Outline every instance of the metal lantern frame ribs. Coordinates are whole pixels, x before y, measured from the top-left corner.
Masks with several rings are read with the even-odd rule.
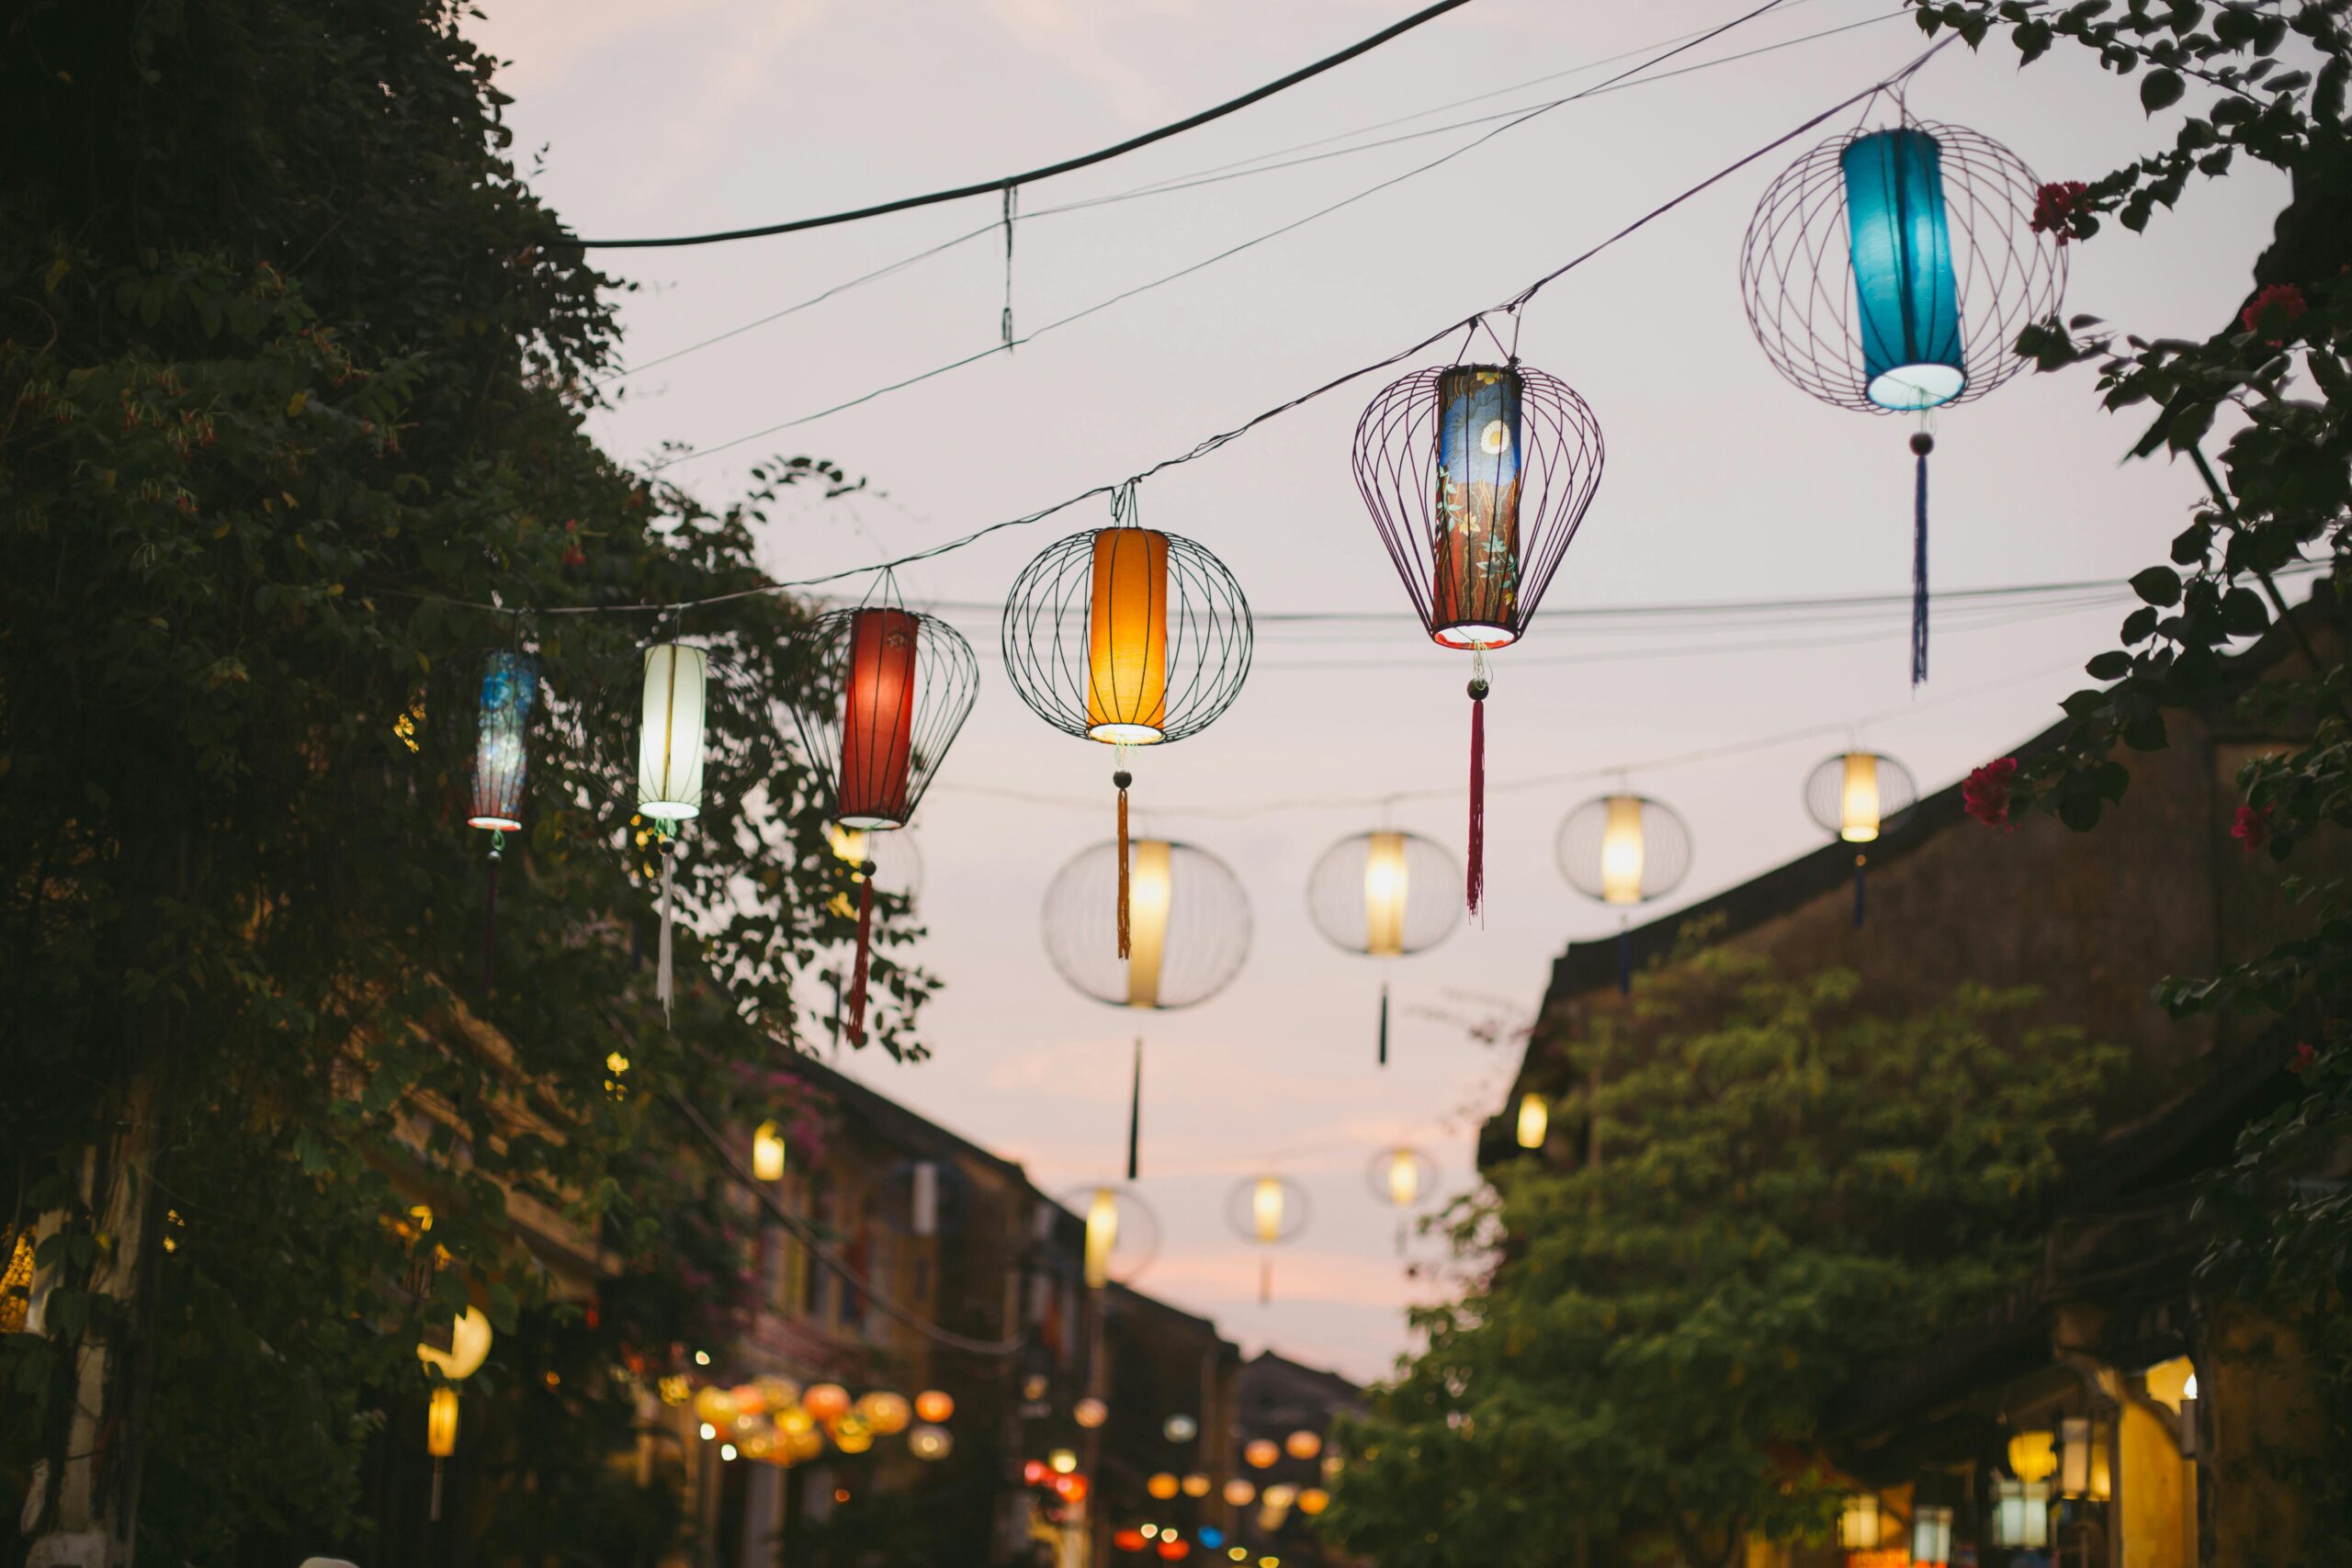
[[[1578,393],[1555,378],[1521,363],[1514,354],[1505,364],[1457,363],[1420,370],[1390,385],[1374,399],[1358,423],[1352,465],[1358,489],[1425,631],[1441,646],[1472,652],[1472,728],[1464,902],[1475,915],[1484,900],[1484,702],[1490,687],[1484,656],[1522,637],[1597,491],[1606,457],[1599,422]]]
[[[1073,988],[1106,1005],[1153,1011],[1182,1010],[1206,1001],[1223,990],[1239,972],[1250,949],[1254,927],[1246,891],[1233,870],[1211,852],[1182,840],[1136,840],[1131,847],[1139,871],[1136,941],[1129,957],[1115,958],[1106,938],[1112,913],[1112,890],[1118,874],[1118,845],[1106,840],[1082,851],[1064,865],[1048,886],[1040,913],[1044,942],[1055,969]],[[1150,975],[1137,975],[1137,965],[1151,965]]]

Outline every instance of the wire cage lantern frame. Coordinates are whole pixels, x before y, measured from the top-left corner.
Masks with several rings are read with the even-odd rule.
[[[1054,968],[1074,989],[1107,1005],[1147,1010],[1175,1010],[1206,1002],[1228,986],[1246,962],[1254,935],[1248,897],[1238,876],[1221,859],[1203,848],[1181,841],[1137,839],[1131,847],[1136,881],[1136,939],[1129,957],[1116,957],[1108,927],[1114,917],[1112,891],[1120,873],[1119,846],[1111,840],[1094,844],[1067,862],[1048,886],[1040,913],[1044,942]]]
[[[1934,139],[1947,222],[1957,321],[1933,330],[1956,331],[1962,381],[1957,392],[1923,406],[1948,407],[1978,400],[2020,372],[2029,363],[2012,349],[2022,327],[2057,313],[2068,275],[2067,252],[2055,237],[2031,228],[2041,181],[2020,157],[1995,140],[1963,127],[1915,119],[1905,110],[1895,127],[1864,125],[1815,146],[1780,175],[1761,198],[1743,242],[1740,259],[1741,293],[1751,330],[1775,368],[1795,387],[1833,406],[1878,415],[1922,411],[1872,398],[1856,278],[1845,158],[1856,142],[1891,129],[1922,132]]]
[[[1097,1290],[1107,1284],[1131,1285],[1151,1268],[1159,1254],[1164,1234],[1158,1215],[1131,1183],[1102,1181],[1072,1190],[1059,1197],[1061,1206],[1080,1218],[1083,1230],[1082,1268],[1087,1285]]]
[[[1396,1144],[1378,1149],[1365,1166],[1366,1183],[1375,1200],[1397,1212],[1396,1245],[1398,1257],[1406,1256],[1412,1213],[1438,1199],[1438,1166],[1422,1150],[1407,1144]]]
[[[1622,791],[1587,801],[1564,818],[1555,839],[1555,860],[1564,878],[1578,894],[1623,911],[1668,896],[1682,883],[1692,864],[1693,842],[1688,825],[1669,806],[1651,798]],[[1618,977],[1621,993],[1630,993],[1632,974],[1629,919],[1621,919],[1618,946]]]
[[[793,657],[815,676],[800,699],[788,704],[797,736],[839,827],[862,833],[905,828],[976,704],[979,677],[978,658],[967,640],[939,616],[902,607],[886,583],[880,598],[818,615],[790,639]]]
[[[1917,803],[1917,782],[1901,761],[1884,754],[1855,749],[1824,759],[1808,773],[1803,792],[1807,813],[1818,829],[1854,849],[1853,926],[1859,930],[1866,922],[1868,849]]]
[[[1260,1304],[1272,1302],[1272,1249],[1295,1242],[1307,1228],[1312,1213],[1311,1201],[1305,1187],[1291,1178],[1270,1172],[1241,1179],[1229,1190],[1226,1206],[1227,1224],[1238,1237],[1266,1251],[1261,1261]]]

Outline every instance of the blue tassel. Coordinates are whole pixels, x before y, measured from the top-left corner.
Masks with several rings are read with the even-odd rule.
[[[1911,436],[1911,448],[1917,457],[1916,474],[1914,577],[1911,682],[1915,689],[1928,678],[1928,455],[1933,450],[1933,437],[1923,431]]]

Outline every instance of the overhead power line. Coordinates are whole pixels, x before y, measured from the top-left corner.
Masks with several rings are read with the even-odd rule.
[[[1104,163],[1223,118],[1332,69],[1465,4],[1469,0],[1439,0],[1434,4],[1346,48],[1230,100],[1106,148],[1044,166],[973,184],[830,214],[741,229],[678,236],[571,242],[584,249],[676,248],[764,237],[831,226],[980,196],[1002,193]]]

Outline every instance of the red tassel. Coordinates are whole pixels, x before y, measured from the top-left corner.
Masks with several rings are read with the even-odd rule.
[[[1475,917],[1481,913],[1485,882],[1483,862],[1484,836],[1485,734],[1484,715],[1485,681],[1472,682],[1473,717],[1471,735],[1466,900],[1469,912]]]
[[[1123,960],[1129,958],[1131,946],[1130,923],[1130,881],[1128,807],[1127,789],[1131,779],[1128,772],[1123,769],[1114,774],[1118,792],[1117,811],[1117,954]]]
[[[867,993],[875,865],[868,862],[862,870],[856,952],[849,1001],[848,1035],[853,1047],[862,1046],[865,1039],[864,1021]]]

